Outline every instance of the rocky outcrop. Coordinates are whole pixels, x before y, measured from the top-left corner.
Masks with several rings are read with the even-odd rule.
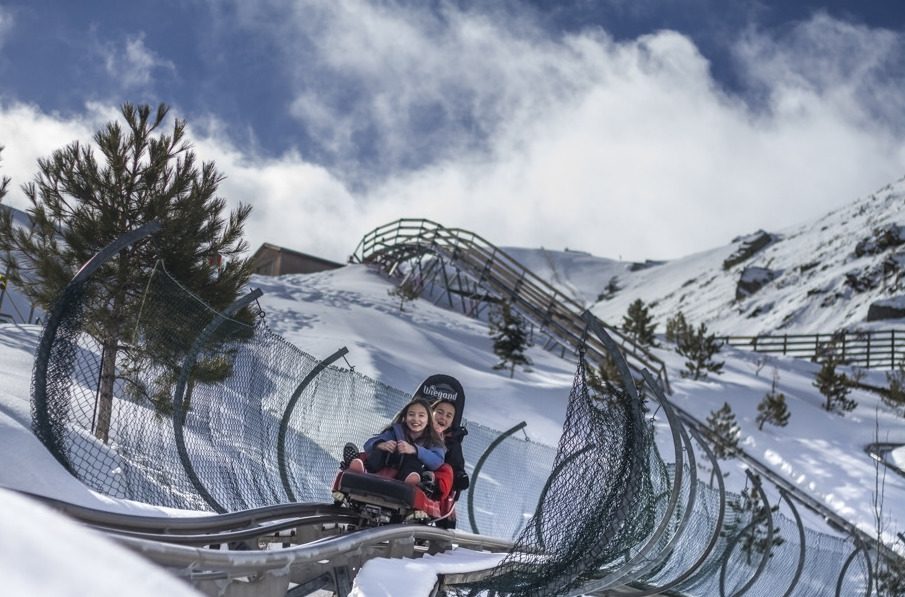
[[[890,248],[899,246],[905,243],[905,227],[897,224],[891,224],[874,229],[871,236],[862,239],[857,243],[854,251],[856,257],[861,257],[865,255],[872,255],[881,253]]]
[[[876,301],[869,306],[867,317],[867,322],[875,321],[905,318],[905,296],[899,296]]]
[[[733,242],[740,242],[739,246],[734,253],[727,258],[723,263],[723,269],[727,270],[734,266],[747,260],[776,240],[777,237],[762,230],[757,230],[754,234],[733,239]]]
[[[736,288],[736,300],[741,300],[755,293],[767,284],[778,277],[782,273],[777,271],[773,271],[766,268],[750,266],[743,271]]]

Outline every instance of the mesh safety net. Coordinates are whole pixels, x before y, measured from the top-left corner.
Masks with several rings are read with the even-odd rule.
[[[183,509],[227,512],[280,503],[326,501],[346,441],[362,442],[392,419],[411,394],[304,352],[270,330],[254,303],[233,315],[220,314],[185,289],[161,267],[147,281],[138,323],[127,330],[113,354],[91,332],[83,311],[94,296],[90,280],[69,287],[45,327],[36,357],[32,407],[34,431],[59,461],[89,487],[110,496]],[[788,506],[770,508],[758,494],[731,494],[697,480],[690,458],[663,458],[654,432],[657,413],[646,412],[641,401],[612,384],[591,388],[586,377],[584,360],[580,358],[558,449],[470,422],[463,446],[469,473],[481,468],[460,502],[459,528],[517,542],[499,566],[481,580],[448,588],[457,594],[568,595],[615,587],[633,587],[640,593],[661,589],[675,595],[792,595],[869,594],[871,572],[859,546],[849,537],[806,529]],[[104,382],[105,358],[116,373],[111,384]]]

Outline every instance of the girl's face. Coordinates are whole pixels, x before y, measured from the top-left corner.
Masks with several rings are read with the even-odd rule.
[[[426,429],[429,421],[429,417],[427,409],[422,404],[416,404],[409,407],[405,416],[405,423],[407,427],[414,435],[418,435]]]
[[[452,424],[455,413],[455,407],[445,402],[436,406],[433,410],[434,424],[434,428],[441,434],[447,430]]]

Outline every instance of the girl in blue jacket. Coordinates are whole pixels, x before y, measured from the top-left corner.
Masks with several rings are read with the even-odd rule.
[[[395,478],[414,484],[421,483],[421,473],[427,470],[434,471],[443,464],[446,450],[444,441],[437,432],[434,426],[432,413],[429,403],[424,399],[416,398],[404,407],[389,426],[380,433],[369,439],[364,445],[365,454],[364,469],[373,473],[386,468],[393,468],[397,470]],[[353,470],[358,467],[352,464]]]

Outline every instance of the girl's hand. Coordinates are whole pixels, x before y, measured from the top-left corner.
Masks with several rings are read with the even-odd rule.
[[[417,452],[416,448],[411,444],[405,441],[401,441],[396,444],[396,448],[397,452],[405,454],[416,454]]]
[[[397,442],[392,440],[384,442],[377,444],[376,448],[388,452],[392,452],[396,451],[397,447]]]

